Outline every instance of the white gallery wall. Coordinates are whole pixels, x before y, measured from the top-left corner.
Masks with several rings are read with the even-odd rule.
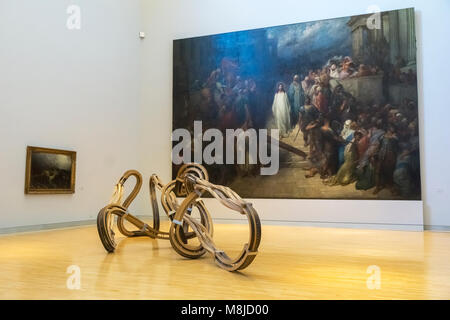
[[[140,2],[133,0],[0,0],[0,177],[0,228],[95,219],[99,209],[108,202],[113,188],[123,171],[138,164],[137,124],[140,86],[139,52],[141,43],[137,33],[139,26]],[[65,149],[77,151],[76,193],[72,195],[24,195],[26,145]],[[67,30],[66,23],[69,15],[65,12],[70,4],[78,4],[81,9],[81,30]]]
[[[144,45],[142,95],[140,115],[141,127],[141,168],[147,175],[154,171],[160,173],[166,182],[171,176],[170,155],[170,142],[172,111],[172,40],[176,39],[272,26],[353,15],[366,13],[369,6],[377,5],[382,11],[412,7],[416,9],[416,29],[418,44],[418,63],[420,123],[424,224],[438,229],[442,226],[450,226],[450,212],[448,208],[450,172],[446,159],[450,156],[449,140],[450,134],[450,109],[447,101],[448,81],[444,78],[450,71],[447,61],[450,45],[448,40],[450,1],[402,0],[356,1],[347,0],[335,1],[318,0],[314,1],[287,0],[283,1],[259,0],[231,0],[227,1],[207,0],[157,0],[143,1],[143,28],[148,33]],[[340,222],[345,226],[353,224],[369,226],[393,225],[397,228],[419,226],[422,222],[422,202],[363,201],[349,202],[326,200],[301,200],[297,201],[271,200],[253,200],[254,205],[261,212],[261,217],[269,223],[274,223],[279,219],[282,223],[315,221],[320,225],[326,225],[327,218],[331,223]],[[218,206],[214,216],[227,217]]]
[[[172,70],[172,40],[182,38],[352,15],[364,13],[369,6],[376,4],[382,11],[411,7],[416,9],[416,30],[418,42],[418,65],[424,224],[438,228],[450,226],[450,213],[448,209],[450,172],[447,168],[450,129],[447,125],[450,114],[447,101],[447,81],[444,77],[450,72],[446,58],[450,50],[448,40],[450,2],[445,0],[435,1],[390,0],[368,1],[311,1],[287,0],[280,2],[265,0],[21,0],[0,0],[0,177],[0,228],[88,220],[95,219],[97,212],[109,199],[113,186],[125,170],[135,168],[143,173],[145,180],[153,173],[158,173],[165,182],[171,178]],[[278,201],[260,200],[254,202],[266,223],[298,221],[342,222],[344,226],[351,224],[422,224],[422,217],[417,215],[423,204],[384,201],[358,202],[347,205],[341,201],[320,200]],[[77,150],[77,170],[76,193],[72,195],[24,195],[26,145]],[[73,3],[81,8],[81,29],[71,31],[66,28],[67,7]],[[144,190],[136,201],[135,213],[151,214],[147,186],[144,182]],[[146,31],[146,40],[138,39],[138,31]],[[227,217],[220,210],[212,214],[223,218]],[[334,210],[335,218],[328,216]],[[348,214],[344,217],[339,210]]]

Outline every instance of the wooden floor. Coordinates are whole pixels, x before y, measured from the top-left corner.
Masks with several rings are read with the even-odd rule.
[[[95,226],[22,234],[0,236],[0,299],[7,299],[450,299],[450,233],[387,231],[275,226],[263,226],[263,236],[259,255],[251,266],[239,273],[231,273],[218,268],[209,255],[197,260],[186,260],[175,253],[168,241],[145,238],[122,239],[115,254],[107,254],[100,243]],[[215,225],[215,236],[218,245],[225,249],[240,250],[246,236],[247,225]],[[81,271],[81,290],[67,290],[66,282],[69,275],[66,271],[70,265],[78,265]],[[381,289],[367,289],[368,266],[379,266],[381,274]]]

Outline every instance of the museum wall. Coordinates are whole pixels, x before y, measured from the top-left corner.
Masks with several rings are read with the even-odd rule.
[[[0,122],[1,144],[0,171],[1,177],[0,228],[89,220],[95,219],[97,212],[109,199],[114,185],[125,170],[134,168],[142,172],[146,180],[153,173],[158,173],[165,182],[171,179],[172,74],[172,40],[182,38],[366,13],[368,6],[376,4],[382,11],[410,7],[416,7],[416,30],[418,42],[418,75],[424,223],[437,229],[450,225],[450,216],[448,207],[450,172],[447,168],[450,109],[447,105],[447,81],[444,77],[450,72],[446,58],[450,49],[447,32],[450,22],[441,8],[450,6],[449,1],[359,1],[307,1],[289,0],[282,2],[251,0],[241,1],[179,0],[39,0],[0,0]],[[423,207],[421,202],[320,200],[264,200],[253,201],[265,223],[310,223],[320,220],[321,225],[340,223],[344,225],[377,224],[380,219],[386,224],[400,225],[414,215],[418,224],[416,212]],[[24,195],[26,145],[65,149],[77,151],[76,193],[72,195]],[[72,3],[81,7],[81,29],[70,31],[66,28],[67,8]],[[137,214],[151,214],[146,183],[143,191],[131,208]],[[224,212],[213,210],[213,217],[227,218]],[[136,34],[141,30],[146,32],[146,40],[140,40]]]
[[[450,130],[447,124],[450,114],[446,99],[447,85],[446,74],[450,72],[446,57],[450,49],[450,44],[442,39],[448,39],[449,20],[442,8],[450,6],[449,1],[394,1],[390,0],[366,1],[290,1],[232,0],[228,1],[192,0],[186,1],[164,0],[147,1],[142,0],[143,28],[147,33],[142,54],[142,97],[139,114],[140,124],[140,168],[146,176],[157,171],[166,182],[171,176],[170,153],[170,142],[172,114],[172,40],[182,38],[213,34],[366,13],[369,6],[376,5],[383,11],[411,7],[416,8],[416,31],[418,43],[418,75],[422,176],[424,224],[435,229],[450,225],[450,215],[448,207],[450,172],[447,168],[447,159],[450,151],[448,138]],[[310,224],[314,221],[320,221],[319,225],[326,225],[327,216],[331,225],[337,222],[351,226],[353,222],[359,225],[371,224],[375,226],[382,224],[399,226],[421,224],[422,202],[374,201],[358,201],[348,202],[328,200],[254,200],[255,207],[260,210],[262,219],[272,223],[288,223],[293,222]],[[142,200],[140,211],[147,214],[150,206]],[[226,216],[221,213],[217,213],[221,218]]]
[[[138,34],[140,18],[140,2],[136,0],[38,0],[0,0],[0,127],[1,138],[0,177],[0,229],[9,227],[46,224],[95,219],[99,209],[108,202],[114,186],[124,170],[138,166],[138,111],[140,87],[139,51],[141,43]],[[73,150],[77,152],[76,192],[72,195],[24,195],[26,145]],[[69,15],[65,12],[70,4],[78,4],[81,9],[81,29],[69,31],[65,26]]]

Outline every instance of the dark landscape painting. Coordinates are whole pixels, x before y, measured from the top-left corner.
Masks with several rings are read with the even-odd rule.
[[[260,175],[261,164],[218,164],[206,165],[212,182],[229,186],[243,197],[252,198],[374,199],[397,199],[414,200],[421,199],[418,104],[417,90],[415,16],[413,8],[399,10],[287,25],[178,40],[174,40],[173,109],[173,129],[184,128],[192,133],[194,121],[202,120],[202,129],[216,128],[225,133],[225,129],[279,129],[280,153],[279,172],[274,175]],[[174,176],[179,166],[173,165]]]
[[[27,160],[26,183],[25,189],[26,193],[74,193],[75,173],[75,159],[76,153],[71,151],[60,150],[32,147],[28,147],[27,152]]]

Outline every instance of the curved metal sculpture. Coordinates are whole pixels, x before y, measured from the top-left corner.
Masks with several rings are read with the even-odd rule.
[[[165,185],[161,181],[157,175],[152,175],[149,181],[150,197],[153,213],[153,226],[150,226],[128,212],[128,208],[139,192],[142,185],[142,177],[140,173],[134,170],[126,171],[115,187],[115,191],[109,204],[100,210],[97,220],[97,228],[102,244],[108,252],[114,252],[117,245],[115,241],[114,225],[116,224],[119,231],[127,237],[147,236],[152,238],[169,240],[175,251],[182,256],[193,259],[200,257],[207,252],[211,253],[215,258],[215,262],[222,268],[231,271],[241,270],[250,265],[256,256],[261,238],[261,227],[259,218],[257,213],[250,203],[245,202],[230,188],[213,184],[208,181],[208,173],[203,166],[196,164],[185,164],[179,170],[176,179]],[[201,197],[205,192],[209,194],[225,206],[246,216],[249,223],[249,241],[244,246],[237,258],[232,259],[223,251],[218,249],[213,240],[213,225],[211,217]],[[171,223],[169,232],[160,231],[159,209],[156,192],[157,188],[161,193],[161,204]],[[137,179],[134,188],[121,205],[124,184],[131,175]],[[129,231],[125,226],[125,220],[135,226],[138,230]],[[198,212],[201,219],[195,219],[192,214],[195,208]],[[176,194],[185,198],[180,205],[178,202]],[[193,244],[189,243],[192,239],[197,239],[199,243]]]

